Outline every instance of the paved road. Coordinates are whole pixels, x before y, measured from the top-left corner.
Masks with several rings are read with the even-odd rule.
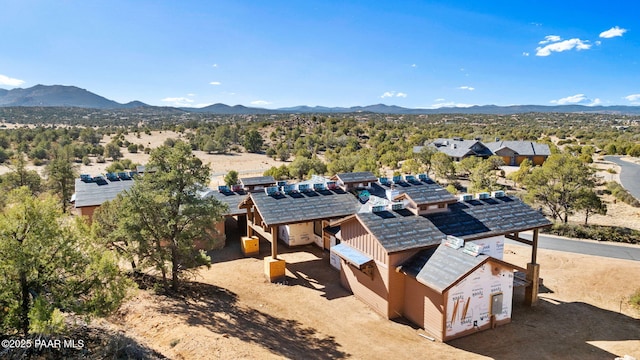
[[[640,200],[640,165],[626,161],[621,160],[619,156],[605,156],[604,159],[611,162],[615,163],[621,167],[620,178],[623,187],[631,193],[635,198]]]
[[[588,241],[584,241],[555,237],[551,236],[539,235],[538,242],[538,248],[545,249],[599,256],[614,258],[629,260],[640,261],[640,246],[613,245],[612,244]],[[520,234],[521,237],[531,240],[532,234]],[[523,244],[507,239],[506,243],[523,245]]]

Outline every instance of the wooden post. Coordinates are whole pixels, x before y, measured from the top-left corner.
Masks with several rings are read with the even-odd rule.
[[[249,206],[248,208],[247,206],[247,236],[249,237],[253,236],[253,228],[252,228],[254,217],[253,211],[253,206]]]
[[[278,231],[278,226],[276,225],[271,227],[271,234],[272,238],[271,249],[271,253],[272,259],[276,260],[277,258],[277,251]]]
[[[538,240],[539,234],[539,229],[534,229],[533,234],[532,240],[533,244],[532,249],[531,263],[536,265],[537,257]]]
[[[531,283],[525,289],[525,297],[524,301],[525,305],[530,306],[530,307],[535,306],[538,300],[539,276],[540,265],[536,264],[528,263],[527,266],[527,270],[526,279]]]
[[[533,233],[532,242],[532,246],[531,263],[527,264],[527,270],[526,279],[530,281],[530,285],[526,287],[525,292],[525,305],[530,306],[534,306],[538,300],[539,278],[540,265],[536,263],[537,259],[537,249],[538,245],[539,229],[534,229]]]

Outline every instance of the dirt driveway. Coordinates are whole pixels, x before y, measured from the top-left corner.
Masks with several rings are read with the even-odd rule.
[[[420,336],[425,332],[403,321],[390,321],[382,318],[340,286],[338,272],[329,267],[328,254],[311,245],[290,250],[281,244],[279,249],[287,263],[287,281],[282,284],[272,284],[264,280],[262,257],[269,254],[269,243],[261,243],[261,257],[245,258],[241,256],[238,241],[230,241],[225,248],[212,254],[213,264],[210,269],[203,269],[197,284],[189,288],[190,295],[184,298],[169,298],[142,291],[110,320],[121,330],[170,358],[181,359],[223,358],[228,359],[325,359],[329,358],[378,359],[406,358],[411,359],[610,359],[627,354],[640,358],[640,312],[627,304],[625,299],[636,289],[640,288],[640,262],[627,261],[541,250],[538,255],[546,293],[541,294],[538,306],[532,309],[522,306],[523,289],[514,298],[513,323],[444,344],[430,341]],[[526,263],[530,248],[513,245],[505,245],[505,259],[517,264]]]

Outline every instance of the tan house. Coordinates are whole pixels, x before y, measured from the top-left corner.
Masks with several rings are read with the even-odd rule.
[[[493,197],[489,199],[446,203],[446,210],[424,215],[418,215],[406,209],[363,213],[359,212],[331,224],[340,227],[341,243],[331,250],[341,258],[341,283],[357,297],[383,316],[389,319],[404,316],[429,331],[435,337],[444,341],[492,326],[510,321],[511,298],[515,282],[514,270],[526,271],[531,281],[522,283],[528,286],[528,303],[534,303],[537,298],[537,272],[538,266],[535,262],[538,229],[550,225],[549,221],[541,214],[514,197]],[[505,263],[501,260],[505,236],[518,239],[517,233],[534,229],[534,240],[530,243],[533,249],[531,269],[524,269]],[[472,309],[486,309],[491,298],[502,292],[502,304],[509,304],[504,311],[492,318],[481,310],[461,313],[465,307]],[[442,248],[441,244],[449,235],[460,239],[462,247],[474,247],[480,249],[476,256],[469,255],[461,250],[451,251]],[[472,286],[470,290],[462,284],[480,282],[486,294],[486,304],[474,300],[473,308],[468,300],[476,287]],[[501,277],[509,278],[509,285],[500,280],[499,286],[492,287],[495,278],[485,270],[496,268]],[[469,321],[478,325],[469,329],[465,325]],[[463,301],[453,295],[463,293]]]
[[[504,164],[514,166],[519,166],[524,159],[528,159],[535,165],[542,165],[551,154],[549,146],[546,144],[542,144],[529,141],[498,141],[485,144],[495,155],[503,157]]]

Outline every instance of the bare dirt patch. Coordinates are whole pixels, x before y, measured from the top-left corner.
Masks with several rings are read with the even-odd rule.
[[[628,305],[627,299],[640,285],[637,275],[640,270],[640,262],[627,261],[541,250],[538,256],[545,288],[538,305],[533,309],[522,306],[523,289],[516,290],[512,323],[445,344],[430,341],[418,335],[425,332],[401,320],[392,321],[382,318],[339,285],[339,273],[330,267],[327,253],[311,245],[289,250],[280,244],[281,257],[287,260],[287,281],[282,284],[271,284],[264,279],[262,256],[269,255],[269,243],[261,243],[261,257],[243,259],[237,242],[232,241],[223,249],[212,253],[213,266],[209,269],[203,269],[195,284],[185,289],[184,297],[169,297],[151,294],[148,290],[141,291],[111,319],[115,326],[166,356],[177,359],[228,358],[306,358],[317,359],[334,358],[375,359],[396,358],[401,354],[402,358],[474,359],[478,358],[513,359],[569,358],[582,359],[610,359],[627,354],[640,357],[640,311]],[[525,264],[531,255],[528,247],[506,244],[505,260],[521,265]]]

